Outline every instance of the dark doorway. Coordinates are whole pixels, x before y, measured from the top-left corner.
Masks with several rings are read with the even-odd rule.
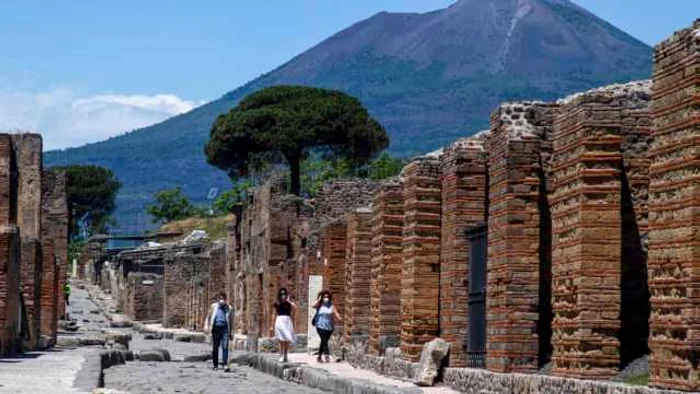
[[[468,305],[467,358],[468,367],[475,368],[485,368],[486,352],[486,291],[487,269],[487,225],[481,225],[467,230],[466,235],[469,241],[470,246],[469,287]]]

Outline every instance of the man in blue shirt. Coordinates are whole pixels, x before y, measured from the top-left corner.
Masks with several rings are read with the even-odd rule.
[[[225,365],[225,371],[229,372],[228,361],[228,347],[229,339],[233,340],[233,318],[234,314],[230,305],[226,302],[227,296],[225,292],[219,293],[219,300],[211,305],[210,310],[206,318],[204,326],[205,332],[211,330],[213,347],[212,354],[214,370],[218,370],[219,365],[218,358],[219,347],[222,347],[222,365]]]

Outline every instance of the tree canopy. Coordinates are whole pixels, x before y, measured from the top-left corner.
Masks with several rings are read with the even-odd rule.
[[[71,238],[75,237],[79,229],[78,222],[85,217],[91,233],[104,232],[115,206],[116,196],[122,185],[111,170],[103,167],[92,165],[73,165],[62,167],[53,167],[52,170],[63,171],[67,174],[67,198],[72,219],[70,225]]]
[[[319,152],[326,157],[344,158],[355,164],[365,164],[388,146],[390,140],[385,130],[367,111],[357,99],[338,91],[300,86],[277,86],[263,89],[246,97],[230,112],[218,117],[212,127],[210,138],[205,148],[208,163],[228,172],[232,177],[245,176],[254,162],[287,162],[291,176],[291,192],[298,195],[300,191],[300,162],[312,152]]]
[[[244,205],[248,197],[249,190],[254,186],[250,181],[244,181],[238,183],[231,189],[221,194],[213,203],[213,210],[215,215],[225,215],[234,212],[234,207],[237,205]]]
[[[153,223],[166,223],[187,218],[198,215],[202,212],[198,207],[194,206],[182,192],[181,187],[176,188],[162,190],[154,194],[155,203],[147,206],[146,210],[153,218]]]

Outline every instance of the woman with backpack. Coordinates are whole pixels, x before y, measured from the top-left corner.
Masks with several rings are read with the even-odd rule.
[[[316,328],[321,340],[317,361],[320,363],[324,361],[323,357],[325,354],[325,362],[330,362],[330,358],[329,341],[334,330],[334,320],[341,321],[342,319],[334,307],[332,300],[332,294],[327,289],[320,294],[314,307],[316,309],[316,313],[313,319],[313,324]]]

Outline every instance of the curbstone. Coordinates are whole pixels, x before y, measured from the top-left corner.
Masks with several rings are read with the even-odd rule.
[[[258,353],[236,353],[229,361],[234,364],[248,366],[281,379],[309,387],[339,394],[421,394],[422,390],[415,388],[403,388],[381,385],[365,380],[344,378],[336,376],[325,370],[304,366],[293,363],[281,363],[272,356]]]

